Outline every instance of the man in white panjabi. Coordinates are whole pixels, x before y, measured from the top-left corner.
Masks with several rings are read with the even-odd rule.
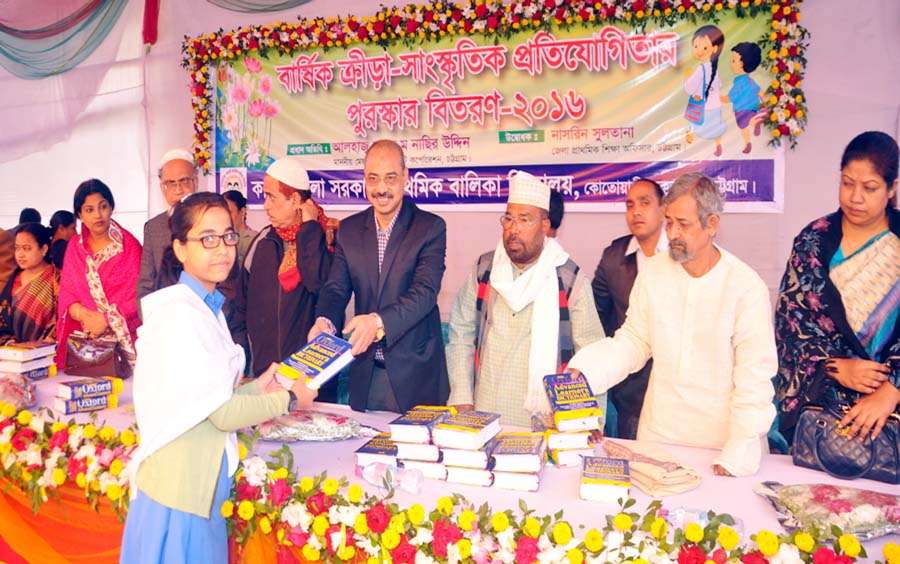
[[[509,198],[505,214],[501,216],[502,238],[494,250],[481,255],[458,295],[451,313],[447,359],[451,390],[447,404],[462,408],[501,413],[503,425],[529,426],[532,413],[549,413],[549,404],[542,383],[542,376],[561,371],[575,352],[587,344],[601,339],[604,335],[593,301],[589,282],[555,238],[548,237],[549,226],[550,188],[539,179],[526,172],[512,170],[509,175]],[[600,398],[601,405],[606,406],[605,395]]]
[[[768,289],[755,271],[712,241],[718,230],[724,201],[713,180],[699,172],[679,176],[663,200],[670,253],[660,253],[647,260],[639,272],[631,294],[625,322],[615,335],[585,347],[572,358],[568,369],[584,373],[595,392],[605,391],[637,370],[652,356],[654,362],[637,432],[637,440],[721,449],[712,466],[716,475],[749,476],[758,470],[762,452],[767,449],[767,432],[774,417],[772,378],[778,368]]]

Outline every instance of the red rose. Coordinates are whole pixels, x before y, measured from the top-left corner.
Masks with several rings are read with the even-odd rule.
[[[415,562],[416,548],[409,543],[406,535],[404,534],[401,538],[400,543],[391,552],[391,557],[394,563],[401,564],[414,564]]]
[[[634,12],[640,11],[644,11],[646,8],[646,4],[644,0],[635,0],[632,4],[632,8]]]
[[[443,558],[447,557],[447,545],[454,544],[462,538],[461,530],[454,524],[448,520],[440,519],[434,523],[433,532],[433,543],[432,543],[434,555]]]
[[[795,45],[796,46],[791,46],[789,49],[789,55],[793,57],[795,57],[799,55],[799,47]]]
[[[274,505],[279,506],[289,499],[292,492],[292,488],[287,483],[285,479],[277,479],[270,486],[271,493],[270,500]]]
[[[395,29],[400,25],[401,21],[401,17],[399,15],[395,15],[390,18],[390,25],[391,29]]]
[[[688,10],[692,5],[692,0],[681,0],[682,7],[686,10]]]
[[[298,528],[293,529],[285,536],[285,540],[290,541],[294,546],[303,548],[302,547],[307,544],[310,535],[302,530],[299,526]]]
[[[363,40],[367,39],[369,35],[368,29],[366,27],[360,26],[358,29],[357,34],[360,39]]]
[[[366,516],[367,525],[369,529],[377,534],[383,533],[386,529],[390,520],[390,516],[382,503],[377,503],[365,512]]]
[[[781,132],[782,135],[786,136],[790,134],[790,130],[788,126],[785,124],[783,124],[778,126],[778,128]],[[846,511],[850,511],[853,509],[849,509]]]
[[[540,551],[538,544],[538,540],[524,535],[517,540],[517,545],[515,555],[515,560],[516,564],[531,564],[537,560],[537,555]]]
[[[255,501],[259,496],[259,488],[254,486],[250,486],[247,482],[242,480],[237,486],[237,501],[248,500]]]
[[[834,559],[832,560],[832,564],[853,564],[854,560],[845,555],[836,555]]]
[[[555,19],[560,21],[564,21],[566,17],[566,9],[563,7],[559,7],[556,11],[554,15]]]
[[[406,23],[406,33],[408,34],[412,34],[415,32],[419,25],[418,21],[417,21],[413,19],[409,19]]]
[[[49,449],[57,448],[64,449],[68,442],[68,432],[67,428],[63,428],[58,431],[52,435],[49,441]]]
[[[18,452],[25,450],[29,444],[33,442],[36,436],[36,434],[34,430],[30,428],[24,428],[15,434],[10,441],[13,449]]]
[[[779,98],[784,94],[784,92],[782,88],[779,88],[775,90],[774,95]]]
[[[341,525],[334,524],[327,529],[325,533],[326,549],[333,555],[337,553],[338,546],[334,546],[332,541],[334,533],[338,533],[341,529]]]
[[[423,20],[426,22],[430,22],[434,21],[434,12],[428,11],[423,14]]]
[[[376,20],[373,24],[373,32],[377,35],[379,35],[385,31],[385,25],[384,21],[378,20]]]
[[[717,548],[710,556],[711,561],[712,560],[717,564],[724,564],[727,562],[728,556],[725,550],[721,548]]]
[[[259,45],[259,41],[255,38],[251,38],[248,42],[248,47],[251,51],[252,50],[258,49]]]
[[[579,15],[582,19],[583,20],[587,21],[590,17],[590,13],[585,9],[583,8],[579,10]]]
[[[476,18],[480,19],[485,17],[488,13],[488,9],[486,5],[485,4],[481,4],[475,7],[475,14]]]
[[[831,564],[835,558],[835,554],[832,550],[825,547],[820,547],[813,555],[813,564]]]
[[[767,558],[759,551],[754,551],[741,556],[740,561],[744,564],[768,564]]]
[[[0,432],[1,432],[7,427],[13,425],[13,423],[12,419],[5,419],[1,421],[0,422]]]
[[[87,468],[87,458],[80,458],[70,457],[68,461],[67,468],[67,473],[70,479],[75,479],[79,473],[86,472]]]
[[[464,29],[467,33],[471,31],[473,26],[471,20],[467,19],[463,21],[463,27]]]
[[[454,9],[451,13],[451,19],[456,22],[459,22],[463,17],[462,11],[458,9]]]
[[[706,560],[706,556],[703,550],[699,547],[695,545],[684,545],[678,555],[677,560],[679,564],[704,564]]]
[[[331,498],[320,491],[316,494],[310,497],[307,501],[307,507],[311,514],[315,516],[327,512],[333,502]]]
[[[486,23],[488,29],[496,29],[498,24],[498,20],[497,17],[492,15],[487,18]]]
[[[354,32],[358,29],[359,25],[358,21],[354,20],[349,20],[347,23],[348,30],[349,29]]]
[[[329,38],[328,33],[324,31],[323,31],[319,33],[318,38],[318,42],[322,45],[327,45]]]
[[[544,5],[545,9],[552,9],[557,6],[556,5],[556,0],[544,0]]]

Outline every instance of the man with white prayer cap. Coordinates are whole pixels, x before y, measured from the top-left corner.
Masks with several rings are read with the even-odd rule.
[[[542,376],[562,371],[577,350],[605,336],[594,305],[589,281],[555,239],[549,237],[550,188],[540,179],[526,172],[513,170],[509,174],[509,194],[506,212],[499,218],[503,235],[495,250],[481,255],[458,295],[451,313],[447,354],[451,391],[448,403],[458,408],[501,413],[504,425],[529,426],[532,414],[549,413],[549,404],[543,388]],[[599,401],[605,406],[605,395]]]
[[[333,257],[327,246],[324,227],[326,220],[323,210],[312,200],[308,173],[300,161],[292,156],[277,159],[267,170],[263,184],[265,211],[271,223],[261,229],[249,248],[240,269],[240,287],[237,300],[237,319],[245,328],[251,357],[250,374],[257,377],[273,362],[280,362],[305,344],[308,332],[315,320],[315,311],[319,292],[327,277]],[[335,398],[323,397],[320,390],[320,402]]]
[[[143,247],[140,270],[136,291],[140,314],[140,300],[146,295],[161,288],[164,283],[159,271],[164,251],[171,243],[171,233],[168,221],[173,206],[185,196],[195,192],[197,188],[197,173],[192,153],[186,148],[172,148],[164,153],[161,159],[159,174],[159,186],[165,200],[167,209],[146,222],[144,226]]]

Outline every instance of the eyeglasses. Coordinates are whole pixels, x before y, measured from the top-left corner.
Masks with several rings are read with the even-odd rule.
[[[162,186],[167,190],[172,190],[176,188],[176,187],[183,191],[183,190],[187,190],[193,187],[194,179],[193,177],[186,177],[176,180],[170,180],[162,182]]]
[[[221,235],[216,235],[212,234],[201,237],[194,238],[186,236],[185,241],[195,241],[200,242],[205,249],[214,249],[220,247],[220,241],[224,242],[226,246],[232,247],[238,244],[240,237],[239,233],[232,232]]]
[[[377,186],[383,182],[387,187],[395,187],[399,184],[401,176],[397,173],[389,173],[382,176],[373,173],[366,175],[365,182],[367,186]]]
[[[515,217],[508,215],[504,215],[499,218],[499,221],[503,229],[510,229],[514,226],[517,226],[522,229],[527,229],[532,227],[541,220],[528,217]]]

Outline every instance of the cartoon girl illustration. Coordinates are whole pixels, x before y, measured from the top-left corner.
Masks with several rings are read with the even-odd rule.
[[[705,101],[702,123],[689,123],[689,130],[685,138],[688,143],[693,142],[695,134],[704,139],[715,139],[716,145],[715,156],[722,156],[721,138],[727,129],[721,113],[722,102],[720,94],[721,88],[721,79],[718,75],[718,62],[724,46],[724,33],[715,25],[705,25],[696,30],[692,39],[693,55],[701,64],[693,70],[688,69],[684,86],[685,91],[697,102]]]

